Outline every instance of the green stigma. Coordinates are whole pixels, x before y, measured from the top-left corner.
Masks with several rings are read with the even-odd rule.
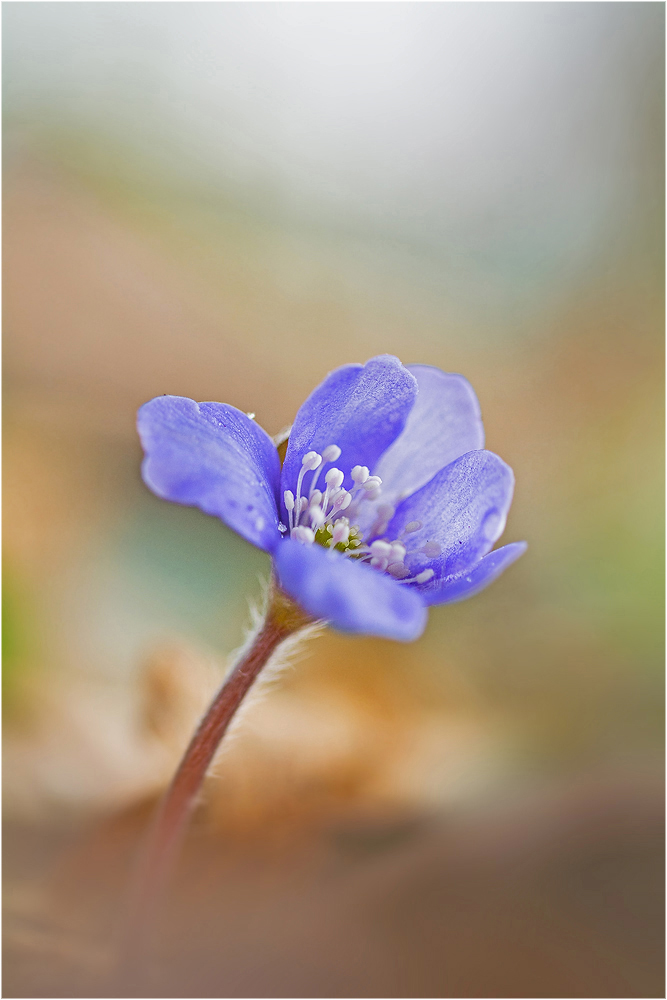
[[[330,524],[326,524],[319,528],[315,534],[315,542],[326,548],[334,548],[340,552],[347,552],[352,553],[362,545],[363,541],[361,529],[356,526],[349,527],[349,522],[347,518],[342,518],[335,523],[338,527],[337,534],[341,534],[341,529],[343,525],[348,528],[348,532],[342,532],[348,536],[334,543],[334,526]]]

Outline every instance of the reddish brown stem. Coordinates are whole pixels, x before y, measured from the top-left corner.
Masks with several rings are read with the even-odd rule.
[[[131,893],[129,913],[124,932],[124,963],[126,973],[140,974],[158,906],[180,847],[187,824],[209,766],[232,719],[248,691],[278,645],[295,632],[311,622],[276,586],[272,585],[268,611],[264,622],[251,647],[242,657],[220,689],[200,723],[159,806],[146,841]]]

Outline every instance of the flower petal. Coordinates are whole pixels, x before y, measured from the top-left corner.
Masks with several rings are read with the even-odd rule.
[[[470,452],[451,463],[434,476],[432,480],[400,504],[388,528],[387,537],[395,540],[410,522],[421,522],[420,529],[403,537],[409,552],[405,561],[413,574],[429,566],[435,571],[435,580],[462,573],[479,561],[492,547],[503,532],[513,493],[514,479],[512,471],[497,455],[484,450]],[[428,542],[440,546],[440,554],[435,556],[421,551]]]
[[[440,580],[435,586],[424,584],[418,587],[421,596],[428,605],[436,605],[457,602],[473,596],[488,586],[527,550],[527,542],[518,542],[509,544],[486,555],[470,571]]]
[[[356,465],[374,467],[379,457],[402,431],[417,394],[416,378],[392,355],[381,355],[370,360],[364,365],[346,365],[331,372],[300,407],[291,431],[282,474],[282,489],[294,490],[304,454],[311,450],[321,453],[328,445],[335,444],[342,450],[334,465],[346,473],[343,485],[349,489],[353,485],[349,471]]]
[[[340,554],[317,545],[304,545],[286,538],[277,547],[273,555],[280,586],[312,616],[328,621],[333,627],[343,632],[372,635],[407,642],[417,639],[425,627],[427,615],[424,603],[416,592],[371,568]]]
[[[372,471],[382,479],[382,503],[393,502],[410,495],[423,486],[441,469],[467,452],[484,448],[484,430],[477,398],[469,382],[461,375],[444,372],[437,368],[424,365],[412,365],[407,368],[416,378],[418,385],[418,395],[402,432],[383,454]]]
[[[142,476],[147,486],[162,498],[200,509],[223,520],[227,525],[257,547],[270,551],[280,539],[276,501],[280,472],[280,464],[276,448],[264,430],[246,415],[231,405],[213,402],[197,403],[189,398],[165,395],[156,398],[141,406],[138,415],[138,429],[146,455],[142,467]]]

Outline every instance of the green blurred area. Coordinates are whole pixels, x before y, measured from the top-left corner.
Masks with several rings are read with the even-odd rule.
[[[3,627],[2,636],[2,652],[3,664],[2,683],[3,709],[10,712],[15,708],[16,690],[20,683],[19,678],[26,669],[26,663],[28,656],[27,622],[29,618],[27,611],[28,603],[24,596],[20,594],[10,571],[5,565],[3,573],[2,614]]]

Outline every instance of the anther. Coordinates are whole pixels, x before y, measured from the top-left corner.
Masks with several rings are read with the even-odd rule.
[[[409,569],[401,562],[393,562],[388,565],[387,570],[388,573],[397,579],[400,579],[409,575]]]
[[[421,552],[430,558],[434,558],[440,555],[442,551],[441,545],[433,541],[429,541],[422,547]]]
[[[318,468],[322,461],[322,456],[315,451],[309,451],[302,457],[302,465],[306,471],[310,470],[314,470]]]
[[[313,544],[315,536],[313,531],[309,528],[305,526],[298,526],[293,529],[291,537],[302,544]]]
[[[328,446],[324,449],[322,453],[322,458],[325,463],[335,461],[339,458],[341,453],[341,449],[337,445],[333,444]]]
[[[300,506],[301,490],[304,476],[307,471],[313,471],[319,468],[322,462],[322,456],[315,451],[311,450],[304,455],[302,459],[302,466],[298,476],[296,490],[296,502],[297,506],[296,517],[296,523],[298,524],[300,513],[303,508]],[[306,500],[306,506],[308,501]]]
[[[346,509],[350,505],[352,498],[350,493],[341,489],[336,493],[332,504],[332,508],[328,515],[330,517],[339,512]]]
[[[367,481],[369,477],[369,468],[358,465],[351,469],[351,475],[353,480],[357,485],[361,485]]]
[[[376,540],[370,545],[370,550],[373,557],[388,559],[392,552],[392,546],[391,544],[381,540]]]
[[[424,583],[428,581],[435,575],[433,569],[426,569],[421,572],[415,577],[415,582],[420,583]]]
[[[322,451],[322,463],[318,466],[310,486],[310,495],[312,496],[315,490],[319,476],[324,466],[329,463],[338,459],[341,453],[341,449],[336,445],[329,445]]]
[[[325,476],[325,481],[331,490],[339,488],[342,484],[344,479],[344,473],[336,468],[333,468],[328,471]]]
[[[349,540],[350,530],[349,525],[346,521],[346,519],[342,519],[333,526],[333,545],[337,544],[341,542],[345,543]]]
[[[407,584],[418,583],[420,584],[428,581],[435,575],[433,569],[425,569],[414,577],[406,578],[403,575],[399,578],[399,582]]]
[[[395,542],[391,544],[391,552],[390,559],[391,563],[402,563],[406,554],[406,548],[401,542]]]
[[[415,520],[408,523],[403,530],[403,533],[407,533],[405,534],[416,532],[422,528],[422,522],[418,520]]]
[[[369,476],[363,483],[363,488],[369,492],[374,491],[381,486],[382,482],[381,478],[377,476]]]
[[[294,517],[293,513],[295,505],[295,501],[294,494],[289,490],[284,490],[284,500],[285,506],[288,512],[288,520],[290,531],[294,526]]]
[[[320,506],[311,506],[309,513],[309,516],[312,527],[316,530],[318,528],[324,523],[325,515]]]

